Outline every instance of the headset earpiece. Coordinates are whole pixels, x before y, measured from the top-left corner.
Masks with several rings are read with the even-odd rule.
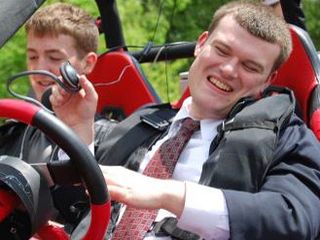
[[[35,104],[51,112],[48,108],[41,103],[35,99],[31,97],[21,95],[14,92],[10,87],[11,83],[15,80],[19,78],[24,76],[35,75],[43,75],[49,77],[55,81],[59,86],[68,92],[73,93],[78,92],[81,88],[79,81],[78,73],[68,61],[62,64],[59,69],[62,79],[50,72],[45,70],[35,70],[25,71],[12,76],[7,80],[7,84],[6,86],[9,93],[13,96]],[[51,95],[51,90],[46,92],[41,100],[42,102],[45,101],[49,104],[46,106],[51,106],[49,99],[50,93]]]
[[[76,71],[68,61],[62,64],[59,70],[60,70],[60,73],[63,79],[63,84],[67,91],[76,92],[80,90],[79,78],[77,73]]]

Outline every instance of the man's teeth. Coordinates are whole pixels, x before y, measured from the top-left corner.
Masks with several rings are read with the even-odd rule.
[[[232,90],[229,86],[215,79],[210,77],[209,80],[211,83],[220,89],[225,91],[227,92],[231,92]]]
[[[38,82],[38,84],[45,87],[50,86],[54,84],[54,82]]]

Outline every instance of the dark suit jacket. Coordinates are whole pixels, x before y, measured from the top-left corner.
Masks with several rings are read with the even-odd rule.
[[[219,186],[223,191],[226,198],[229,215],[231,236],[232,239],[289,239],[315,239],[320,233],[320,146],[313,134],[297,116],[293,115],[280,132],[275,143],[274,149],[275,149],[270,165],[264,174],[260,189],[255,192],[248,192],[233,188]],[[158,137],[152,136],[152,139],[141,146],[128,158],[127,166],[136,166],[144,155],[144,154],[152,145]],[[122,161],[117,163],[116,157],[111,159],[106,158],[105,164],[122,165]],[[162,135],[159,131],[158,136]],[[260,146],[251,146],[257,148]],[[213,184],[212,187],[218,187]]]
[[[320,147],[319,143],[298,117],[293,117],[288,126],[279,137],[278,143],[272,164],[266,173],[265,178],[260,190],[255,193],[251,193],[229,189],[223,189],[229,211],[230,227],[232,239],[315,239],[320,236],[320,160],[319,162]]]

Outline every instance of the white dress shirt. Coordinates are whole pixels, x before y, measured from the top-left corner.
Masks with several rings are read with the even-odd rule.
[[[208,119],[200,120],[200,130],[194,133],[182,152],[179,158],[173,173],[172,179],[186,182],[186,200],[183,212],[178,222],[178,227],[195,233],[207,240],[212,239],[230,239],[228,213],[225,200],[222,190],[197,184],[200,178],[203,163],[208,159],[210,145],[217,133],[217,127],[222,121]],[[192,99],[190,96],[184,102],[181,108],[173,120],[167,135],[156,143],[148,153],[141,163],[139,171],[142,172],[152,157],[155,152],[163,142],[175,134],[179,130],[182,120],[187,117],[192,117],[189,111]],[[175,215],[165,210],[160,209],[155,221],[161,221],[163,218]],[[171,239],[167,237],[153,237],[149,236],[144,239],[153,239]]]
[[[224,240],[230,238],[228,214],[225,198],[221,190],[214,188],[197,184],[200,178],[203,163],[208,159],[210,145],[217,133],[217,126],[223,121],[219,120],[204,119],[200,121],[200,130],[194,133],[182,152],[179,158],[173,173],[172,179],[184,181],[186,185],[186,197],[184,209],[178,221],[177,227],[197,234],[202,238],[208,240]],[[191,104],[192,98],[188,97],[184,102],[181,108],[174,118],[167,135],[158,141],[146,155],[140,166],[139,172],[142,172],[160,145],[169,138],[175,135],[181,126],[181,121],[187,117],[191,117],[189,110]],[[156,218],[157,223],[166,217],[176,217],[173,214],[163,209],[160,209]],[[149,236],[144,238],[146,240],[170,240],[170,237],[159,237]],[[59,154],[59,160],[69,158],[62,150]],[[118,223],[126,208],[122,207]],[[94,152],[93,148],[93,144],[89,144],[90,152]]]

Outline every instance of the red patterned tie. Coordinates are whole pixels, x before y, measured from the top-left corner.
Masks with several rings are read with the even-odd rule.
[[[175,166],[181,152],[195,130],[199,130],[199,121],[192,120],[191,118],[186,118],[183,122],[177,134],[163,143],[156,152],[144,170],[143,174],[149,176],[162,179],[167,179],[171,177]],[[149,229],[156,217],[158,210],[137,209],[128,206],[113,235],[112,240],[141,240]]]

